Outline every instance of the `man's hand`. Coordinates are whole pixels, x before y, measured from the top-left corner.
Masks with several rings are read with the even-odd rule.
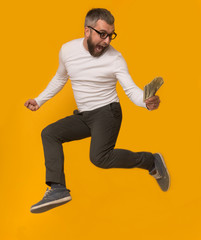
[[[35,111],[39,109],[40,107],[34,99],[30,99],[26,101],[24,105],[26,107],[32,111]]]
[[[160,100],[158,96],[153,96],[145,100],[146,106],[148,109],[149,110],[154,110],[158,108],[160,103]]]

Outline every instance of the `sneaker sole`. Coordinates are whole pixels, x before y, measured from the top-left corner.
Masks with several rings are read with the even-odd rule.
[[[158,183],[162,191],[164,191],[164,192],[169,190],[170,186],[170,176],[166,165],[163,157],[160,153],[155,153],[159,155],[162,161],[164,169],[165,169],[166,173],[165,173],[168,178],[169,182],[168,187],[167,188],[163,188],[163,186],[161,186],[160,181],[163,179],[159,179],[157,180],[156,178],[156,180]]]
[[[46,203],[42,204],[38,206],[33,207],[30,209],[31,213],[41,213],[47,211],[51,209],[62,205],[70,201],[71,199],[72,201],[72,197],[70,196],[60,199],[56,200]]]

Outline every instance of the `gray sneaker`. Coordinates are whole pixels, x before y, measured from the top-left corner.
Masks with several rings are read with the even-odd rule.
[[[43,199],[31,207],[30,211],[33,213],[41,213],[64,204],[71,200],[72,198],[69,192],[70,192],[70,190],[63,187],[61,188],[50,188],[52,189],[47,188],[47,189],[43,198]]]
[[[153,155],[155,159],[155,167],[149,174],[155,178],[160,187],[162,191],[168,191],[170,184],[170,177],[164,160],[161,154],[159,153],[158,153],[153,154]]]

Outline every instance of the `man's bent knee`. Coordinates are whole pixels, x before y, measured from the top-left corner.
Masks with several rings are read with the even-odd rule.
[[[110,168],[108,165],[108,163],[107,158],[103,157],[99,157],[93,156],[91,154],[90,158],[91,162],[96,166],[100,168],[104,168],[105,169]]]
[[[49,125],[43,129],[41,133],[41,137],[43,138],[49,136],[54,136],[55,135],[53,129],[51,125]]]

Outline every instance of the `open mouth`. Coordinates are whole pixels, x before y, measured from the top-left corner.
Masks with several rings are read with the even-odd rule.
[[[95,47],[96,51],[100,52],[104,50],[106,48],[102,47],[104,46],[98,45]]]

